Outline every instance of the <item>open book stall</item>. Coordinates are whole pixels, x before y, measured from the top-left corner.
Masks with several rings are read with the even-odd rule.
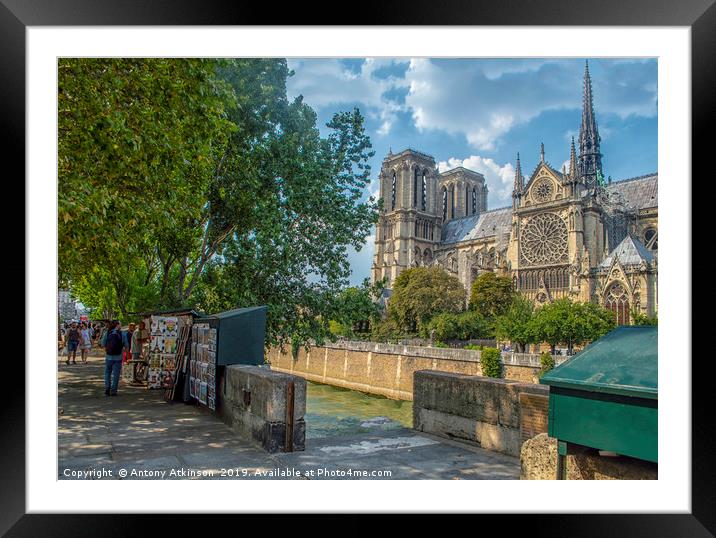
[[[141,335],[143,343],[140,361],[126,370],[132,370],[134,380],[139,381],[149,389],[161,389],[165,391],[165,399],[169,400],[182,399],[187,368],[192,328],[195,319],[200,318],[199,314],[192,310],[180,310],[154,313],[142,313],[146,333]]]

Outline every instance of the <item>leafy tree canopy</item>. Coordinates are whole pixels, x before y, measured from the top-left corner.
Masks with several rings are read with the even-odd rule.
[[[532,302],[519,293],[515,293],[509,305],[503,314],[497,317],[495,321],[495,333],[498,338],[507,339],[518,345],[518,351],[522,351],[527,344],[534,342],[534,335],[532,329],[531,324],[534,313],[534,306]]]
[[[388,304],[388,315],[396,324],[400,330],[415,332],[428,323],[431,317],[441,313],[458,313],[464,309],[465,295],[465,289],[457,278],[448,274],[439,267],[417,267],[404,270],[395,280],[392,294]]]
[[[268,342],[319,340],[328,333],[328,320],[342,314],[336,296],[346,287],[349,274],[347,247],[361,249],[377,216],[377,201],[363,196],[370,172],[368,161],[373,154],[359,110],[340,112],[328,123],[325,137],[319,131],[315,112],[299,98],[288,101],[285,82],[291,74],[284,59],[182,60],[178,59],[62,59],[59,64],[59,240],[60,276],[86,306],[126,316],[136,308],[155,308],[185,305],[211,312],[242,306],[268,304]]]
[[[538,309],[530,324],[535,341],[545,342],[551,345],[553,353],[556,345],[560,343],[566,343],[568,347],[568,353],[572,352],[573,346],[598,339],[616,326],[615,319],[613,313],[599,305],[592,303],[575,302],[567,298],[561,298]]]
[[[493,318],[503,313],[511,303],[512,297],[514,293],[512,281],[509,277],[499,276],[493,272],[486,272],[479,275],[475,280],[472,285],[469,304],[469,309],[478,311],[488,318]]]

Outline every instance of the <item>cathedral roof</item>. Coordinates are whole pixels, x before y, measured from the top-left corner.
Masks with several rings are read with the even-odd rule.
[[[493,237],[498,234],[503,233],[509,233],[511,224],[512,211],[511,207],[505,207],[462,218],[449,221],[442,227],[442,242],[446,244],[464,241],[468,241],[478,239],[485,237]]]
[[[643,261],[649,263],[653,262],[654,256],[652,252],[642,243],[638,240],[629,234],[622,241],[600,264],[598,268],[609,268],[613,264],[615,257],[621,264],[626,265],[639,264]]]
[[[607,191],[611,193],[619,193],[624,199],[627,205],[639,209],[654,208],[658,207],[658,174],[656,173],[613,182],[607,186]]]

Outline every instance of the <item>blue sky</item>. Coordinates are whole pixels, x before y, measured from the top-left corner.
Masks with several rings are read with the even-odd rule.
[[[303,95],[306,103],[313,107],[322,126],[338,111],[358,107],[366,119],[366,129],[375,150],[368,196],[378,192],[377,178],[382,160],[391,148],[395,153],[410,147],[434,156],[441,171],[461,165],[484,174],[489,188],[488,209],[509,206],[516,153],[520,154],[524,174],[529,175],[538,162],[540,143],[544,143],[546,160],[559,170],[569,157],[570,136],[578,136],[581,114],[584,59],[464,59],[352,58],[348,59],[289,59],[289,65],[296,73],[288,82],[288,97]],[[602,141],[604,173],[615,181],[657,171],[657,59],[609,59],[589,58],[597,122]],[[352,271],[351,284],[357,284],[369,276],[373,252],[373,237],[369,236],[360,252],[349,252]]]

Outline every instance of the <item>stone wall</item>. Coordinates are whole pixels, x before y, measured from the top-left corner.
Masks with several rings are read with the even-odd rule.
[[[292,442],[288,444],[292,450],[305,450],[306,381],[300,377],[273,371],[267,368],[242,365],[232,365],[225,368],[220,384],[221,388],[220,399],[221,404],[217,410],[219,415],[236,433],[255,442],[269,452],[287,451],[287,430],[292,429]],[[293,412],[292,419],[288,409],[291,405],[289,387],[293,383]]]
[[[595,450],[586,450],[580,453],[566,456],[567,480],[658,480],[658,464],[622,456],[614,457],[602,456]],[[556,479],[557,445],[557,440],[548,436],[546,432],[526,441],[522,446],[520,455],[521,465],[521,480],[547,480]]]
[[[547,404],[549,389],[545,386],[521,383],[514,381],[433,371],[416,371],[414,375],[413,428],[427,433],[474,442],[483,448],[519,457],[523,437],[547,429]]]
[[[287,348],[282,354],[279,348],[270,348],[267,353],[267,359],[273,370],[294,374],[309,380],[380,395],[395,399],[413,400],[413,373],[419,370],[431,370],[470,375],[481,375],[480,351],[460,349],[401,345],[354,341],[344,341],[312,347],[307,351],[302,347],[295,358]],[[538,381],[539,363],[535,366],[533,357],[525,358],[512,355],[503,363],[503,375],[506,379],[528,383],[534,383]]]

